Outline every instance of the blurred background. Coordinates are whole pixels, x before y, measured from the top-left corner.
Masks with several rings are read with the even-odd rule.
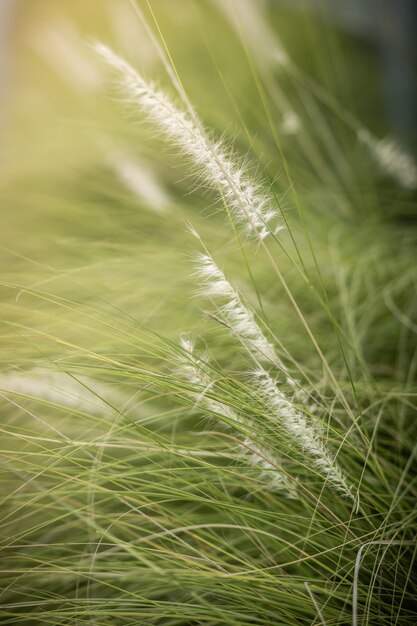
[[[162,36],[189,97],[206,124],[245,153],[250,148],[266,181],[275,184],[278,192],[286,193],[293,180],[314,208],[332,206],[336,213],[356,220],[377,211],[407,219],[413,218],[417,172],[414,158],[416,142],[416,64],[415,51],[416,3],[412,0],[332,0],[178,0],[174,2],[114,0],[34,0],[0,0],[0,134],[0,190],[3,199],[4,227],[1,243],[6,247],[11,241],[38,256],[57,241],[53,233],[67,236],[124,238],[133,231],[136,237],[160,230],[162,226],[134,213],[139,207],[163,214],[170,204],[193,209],[196,197],[175,158],[165,151],[162,157],[159,141],[120,100],[107,72],[91,51],[91,41],[101,39],[134,64],[143,75],[174,92],[161,59]],[[270,125],[272,119],[290,168],[290,178],[279,164]],[[270,121],[265,114],[259,78],[267,91],[271,109]],[[248,60],[252,54],[261,70],[258,78]]]
[[[246,4],[253,5],[264,13],[270,25],[276,28],[286,48],[299,67],[315,76],[321,84],[331,89],[374,132],[380,135],[390,134],[410,149],[415,147],[416,110],[416,48],[417,4],[412,0],[276,0],[252,0],[236,3],[232,0],[219,0],[215,2],[193,2],[189,0],[178,0],[174,3],[152,0],[152,9],[163,27],[176,55],[176,60],[185,77],[196,58],[204,71],[207,59],[203,59],[204,40],[201,36],[201,20],[206,24],[205,30],[212,50],[225,50],[225,32],[210,33],[210,22],[216,21],[215,9],[239,13]],[[67,122],[83,115],[86,124],[91,110],[95,119],[98,107],[91,96],[100,88],[103,81],[102,72],[88,50],[89,39],[104,38],[141,67],[152,73],[152,66],[158,63],[158,56],[129,0],[68,0],[58,3],[48,0],[25,2],[21,0],[2,0],[0,4],[0,85],[2,134],[7,140],[2,142],[2,170],[13,169],[13,162],[25,157],[16,145],[17,155],[12,146],[17,134],[25,135],[31,121],[39,116],[49,119],[53,128],[59,116],[61,132],[64,118]],[[225,65],[225,76],[232,69]],[[146,11],[147,3],[143,1],[142,9]]]
[[[415,133],[416,98],[415,31],[417,23],[417,9],[414,0],[365,0],[266,0],[249,0],[270,13],[269,18],[279,20],[282,24],[280,29],[287,38],[293,54],[299,49],[301,59],[307,29],[311,38],[325,31],[334,31],[333,37],[345,42],[345,64],[353,63],[358,59],[348,57],[349,46],[360,47],[364,55],[373,59],[377,73],[378,93],[384,114],[392,130],[408,140],[410,132]],[[56,3],[51,0],[38,0],[30,3],[19,0],[2,0],[0,7],[1,49],[0,86],[3,99],[19,83],[21,63],[36,51],[48,57],[52,65],[65,60],[70,67],[60,69],[66,74],[79,71],[78,81],[72,78],[79,86],[94,83],[92,72],[86,67],[83,73],[81,52],[83,36],[103,34],[110,29],[123,47],[130,49],[130,53],[143,59],[152,54],[146,51],[130,0],[111,0],[83,2],[79,0]],[[182,21],[185,27],[194,10],[192,1],[179,0],[173,9],[168,9],[165,2],[155,0],[152,4],[155,11],[167,11],[175,22]],[[238,11],[238,6],[231,0],[221,0],[217,2]],[[294,28],[288,28],[290,20]],[[361,73],[359,63],[356,71]]]

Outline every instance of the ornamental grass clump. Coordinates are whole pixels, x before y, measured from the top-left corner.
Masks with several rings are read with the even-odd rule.
[[[268,233],[267,226],[269,220],[276,215],[276,210],[270,209],[264,214],[264,202],[258,188],[247,179],[242,181],[242,174],[224,154],[220,146],[210,143],[201,129],[201,124],[191,120],[182,112],[176,109],[165,96],[145,83],[128,64],[105,46],[98,44],[95,49],[104,59],[121,73],[123,86],[126,92],[164,133],[194,159],[196,165],[200,165],[215,187],[221,190],[238,222],[244,217],[254,232],[263,240]],[[240,338],[254,355],[256,361],[266,360],[276,365],[281,364],[272,345],[261,331],[251,311],[243,305],[240,297],[209,254],[200,254],[197,258],[197,274],[209,296],[226,297],[228,302],[221,307],[220,313],[233,333]],[[293,410],[290,403],[283,393],[276,388],[273,381],[265,370],[257,369],[253,381],[259,381],[259,391],[283,426],[297,440],[297,444],[313,459],[314,464],[338,492],[353,499],[352,493],[336,463],[320,439],[320,434],[309,425],[304,415]],[[262,215],[263,227],[259,231],[259,220]]]
[[[308,47],[302,23],[273,2],[267,24],[259,1],[156,2],[143,0],[100,7],[93,38],[110,38],[117,21],[119,45],[95,45],[94,68],[100,78],[91,89],[81,81],[75,98],[62,97],[77,75],[43,90],[42,75],[55,64],[53,37],[42,45],[39,75],[33,57],[28,62],[34,77],[19,125],[25,157],[18,168],[10,151],[10,175],[0,179],[7,236],[0,230],[2,349],[0,353],[1,468],[0,549],[0,620],[4,625],[51,626],[348,626],[413,626],[417,623],[415,566],[417,525],[416,447],[415,230],[412,220],[413,160],[397,158],[399,151],[377,146],[360,115],[343,104],[359,85],[365,101],[360,64],[346,64],[348,95],[343,80],[329,83],[310,67],[316,54],[323,56],[323,68],[338,64],[325,46]],[[114,99],[103,94],[107,63]],[[80,59],[92,52],[86,49],[66,56]],[[156,76],[161,88],[141,77]]]

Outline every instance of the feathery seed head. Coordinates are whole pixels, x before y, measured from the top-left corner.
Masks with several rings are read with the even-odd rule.
[[[5,391],[30,396],[36,399],[93,414],[104,415],[115,414],[110,404],[106,402],[105,398],[118,401],[122,400],[125,405],[127,399],[120,394],[109,393],[108,389],[96,380],[80,376],[79,381],[73,379],[64,372],[55,371],[39,368],[35,368],[24,372],[4,374],[0,376],[0,388]]]
[[[284,393],[280,391],[271,376],[262,367],[251,374],[256,382],[260,397],[270,408],[274,417],[278,419],[282,426],[293,439],[294,441],[309,458],[318,471],[332,486],[340,495],[356,500],[340,468],[325,444],[321,437],[321,429],[315,424],[310,424],[305,415],[296,409],[286,397]]]
[[[236,158],[227,151],[221,141],[213,141],[209,138],[196,114],[190,107],[187,113],[177,108],[166,95],[149,84],[123,59],[102,44],[96,44],[95,49],[98,55],[118,72],[122,88],[129,100],[139,107],[149,120],[154,123],[168,140],[176,144],[191,160],[204,182],[220,193],[235,220],[242,225],[246,232],[262,240],[271,232],[277,232],[281,227],[277,222],[279,216],[271,198],[261,190],[260,185],[249,176],[244,167],[238,164]]]
[[[250,420],[240,415],[231,407],[207,395],[208,391],[214,386],[215,381],[211,378],[204,365],[207,361],[196,357],[194,353],[194,343],[187,337],[183,335],[180,339],[181,348],[187,353],[186,358],[179,357],[184,377],[192,384],[202,388],[202,392],[198,394],[197,403],[206,407],[209,412],[216,415],[228,425],[232,422],[248,431],[251,427]],[[270,488],[276,490],[285,490],[290,497],[295,495],[295,485],[280,468],[280,464],[271,450],[254,442],[251,438],[246,437],[239,446],[240,450],[249,460],[252,465],[263,470],[261,475],[266,475]]]
[[[276,353],[273,346],[264,334],[256,320],[254,314],[243,302],[239,294],[227,279],[210,254],[197,254],[196,261],[197,268],[196,275],[202,281],[201,294],[215,298],[225,298],[229,301],[220,306],[217,312],[224,320],[230,329],[242,342],[256,360],[274,364],[282,370],[286,369]]]
[[[296,498],[295,494],[296,484],[283,472],[281,463],[270,450],[260,446],[250,439],[246,438],[243,443],[251,463],[256,466],[263,469],[262,476],[269,484],[270,489],[274,491],[279,490],[284,490],[287,498]]]
[[[357,136],[360,142],[367,146],[382,171],[397,180],[400,185],[406,189],[417,189],[417,164],[410,154],[405,151],[400,145],[393,140],[387,137],[381,140],[376,139],[366,128],[360,128],[357,132]]]

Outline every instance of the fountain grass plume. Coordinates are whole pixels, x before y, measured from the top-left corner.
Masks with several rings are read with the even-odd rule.
[[[143,79],[132,66],[106,46],[97,42],[94,47],[97,54],[117,72],[121,89],[129,101],[136,106],[160,131],[166,139],[178,146],[183,154],[189,157],[198,174],[207,186],[218,191],[234,219],[242,226],[245,232],[263,240],[271,232],[275,233],[282,227],[279,221],[279,212],[272,199],[262,188],[261,184],[251,176],[238,158],[228,151],[221,140],[213,140],[209,137],[197,115],[190,107],[188,111],[180,110],[165,94]]]
[[[369,149],[370,153],[375,160],[382,172],[396,180],[400,186],[409,190],[413,190],[417,188],[417,165],[412,155],[402,148],[397,141],[389,137],[379,140],[373,136],[369,130],[362,126],[357,129],[358,140]]]
[[[225,322],[230,329],[241,341],[255,359],[255,360],[274,365],[285,372],[286,368],[278,356],[273,345],[268,339],[257,322],[254,314],[244,303],[241,296],[228,280],[209,253],[205,251],[196,255],[195,260],[196,270],[195,274],[201,285],[199,292],[204,295],[215,299],[219,298],[228,301],[217,309],[217,313]]]
[[[34,368],[24,372],[13,372],[0,375],[0,389],[9,394],[24,396],[71,409],[83,410],[89,413],[112,416],[115,412],[109,401],[119,405],[128,403],[128,399],[119,392],[111,390],[96,380],[83,376],[77,380],[64,372],[52,371],[40,368]]]
[[[310,424],[305,415],[292,404],[283,392],[279,388],[269,373],[264,368],[260,367],[251,374],[259,396],[268,407],[273,415],[291,437],[295,444],[310,461],[319,474],[327,481],[334,490],[342,496],[354,501],[356,507],[359,507],[358,498],[354,494],[334,457],[323,440],[320,425],[316,422]]]
[[[215,380],[210,375],[207,368],[208,363],[206,354],[199,359],[195,354],[194,343],[186,336],[181,336],[180,343],[182,353],[179,359],[181,375],[196,388],[193,393],[197,395],[196,404],[203,406],[213,415],[217,417],[228,426],[236,425],[238,428],[239,448],[244,457],[256,468],[260,470],[260,477],[266,478],[265,486],[273,490],[284,490],[288,496],[295,498],[296,482],[286,475],[282,468],[282,464],[273,451],[261,443],[255,442],[252,436],[246,436],[242,438],[242,430],[247,433],[254,430],[254,426],[248,418],[239,414],[230,406],[212,397],[209,392],[215,384]]]

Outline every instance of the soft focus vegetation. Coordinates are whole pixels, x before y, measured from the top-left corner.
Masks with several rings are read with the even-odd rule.
[[[3,226],[0,233],[2,342],[0,379],[1,425],[1,619],[4,624],[184,625],[413,625],[417,619],[415,570],[416,532],[416,340],[415,205],[417,174],[415,161],[390,139],[381,144],[387,125],[378,102],[375,61],[363,45],[323,23],[253,0],[90,2],[32,3],[22,11],[16,46],[15,80],[3,133],[11,149],[0,173]],[[108,68],[92,48],[96,40],[103,41],[187,114],[198,116],[213,144],[221,139],[237,170],[259,182],[260,192],[268,194],[284,228],[260,238],[258,227],[248,236],[233,214],[233,195],[206,178],[189,153],[185,154],[120,86],[121,73]],[[209,255],[237,294],[230,309],[231,291],[206,269]],[[321,450],[331,465],[323,469]]]

